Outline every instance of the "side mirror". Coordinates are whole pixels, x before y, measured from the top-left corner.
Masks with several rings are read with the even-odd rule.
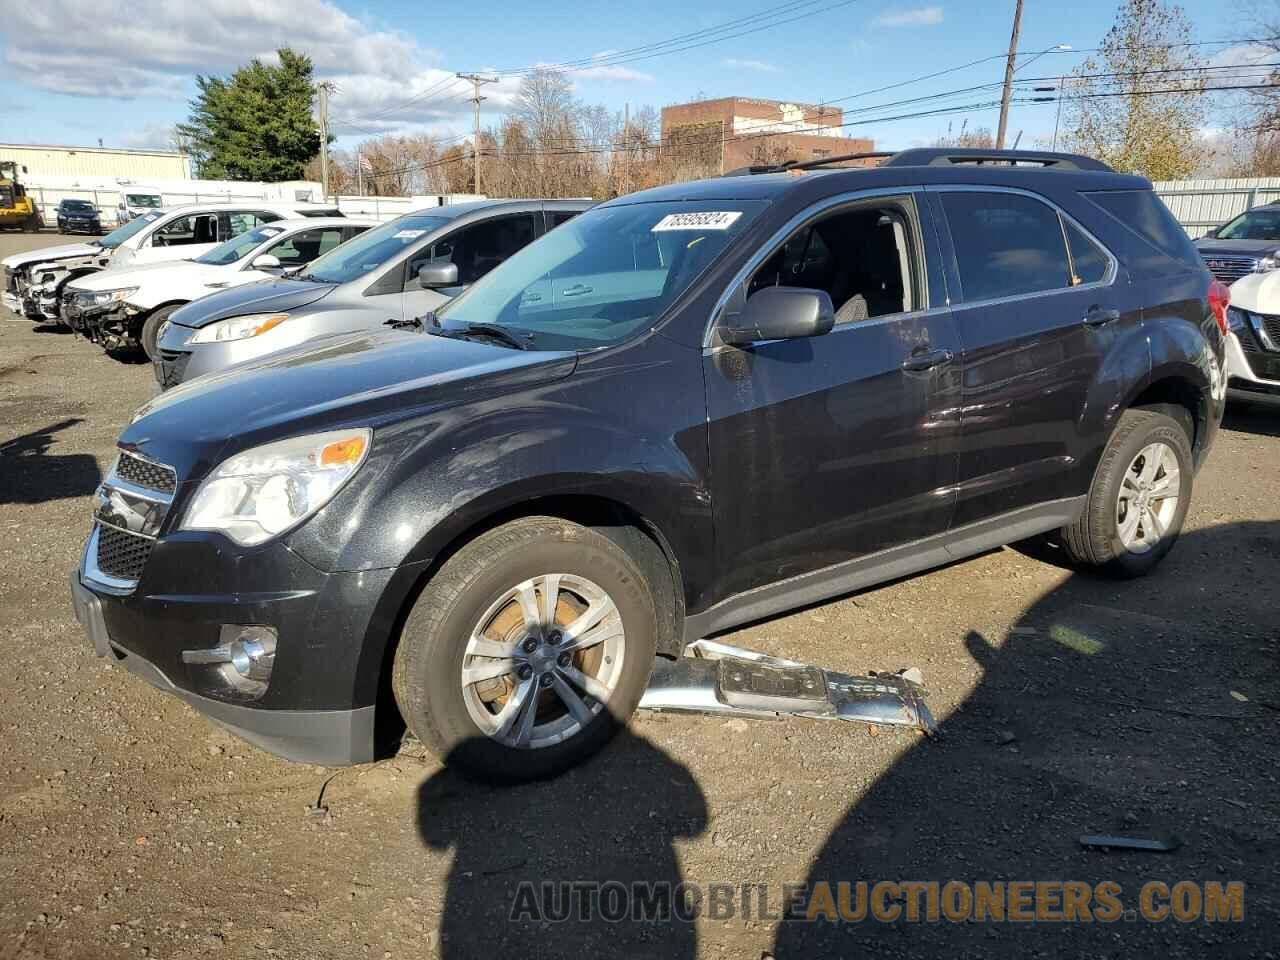
[[[274,269],[278,269],[282,266],[280,261],[276,256],[269,254],[262,254],[254,258],[251,264],[252,268],[261,270]]]
[[[719,327],[721,341],[732,345],[743,346],[760,341],[803,338],[824,335],[834,326],[834,309],[828,294],[822,290],[806,288],[780,287],[766,287],[753,294],[746,302],[744,309]]]
[[[419,285],[425,289],[430,289],[454,286],[458,284],[458,266],[453,263],[428,263],[420,267],[417,274]]]

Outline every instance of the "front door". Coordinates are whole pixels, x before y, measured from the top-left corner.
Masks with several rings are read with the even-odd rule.
[[[964,346],[961,442],[955,526],[962,526],[1019,510],[1070,500],[1088,489],[1098,431],[1085,428],[1085,417],[1100,418],[1114,398],[1091,392],[1108,386],[1098,370],[1114,339],[1140,323],[1140,306],[1116,259],[1076,223],[1040,198],[1021,193],[970,188],[937,190],[932,194],[950,230],[942,238],[954,246],[953,315]]]
[[[951,521],[955,475],[959,346],[937,274],[938,247],[928,211],[911,195],[850,202],[816,215],[790,235],[729,299],[731,304],[767,285],[824,289],[831,297],[838,322],[829,334],[807,339],[759,342],[745,349],[720,345],[709,348],[704,359],[718,568],[723,578],[714,591],[720,598],[942,533]]]

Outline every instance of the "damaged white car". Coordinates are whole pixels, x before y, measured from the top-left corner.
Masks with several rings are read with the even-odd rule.
[[[149,212],[134,219],[101,238],[84,243],[67,244],[24,252],[3,259],[3,289],[0,300],[5,307],[38,323],[66,322],[60,311],[63,290],[68,280],[105,269],[183,259],[200,255],[224,241],[267,222],[300,217],[342,216],[334,206],[254,200],[239,202],[203,203]]]
[[[349,239],[380,223],[372,218],[309,218],[275,221],[239,235],[192,259],[113,268],[70,281],[65,288],[63,316],[82,334],[109,349],[136,349],[139,345],[149,358],[155,356],[157,333],[174,309],[213,292],[293,272]]]
[[[1280,406],[1280,270],[1250,273],[1232,284],[1230,290],[1230,304],[1227,313],[1229,331],[1226,353],[1228,380],[1228,398]]]

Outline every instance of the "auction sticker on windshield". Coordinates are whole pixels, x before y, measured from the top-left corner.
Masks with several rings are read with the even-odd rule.
[[[719,212],[707,211],[669,214],[661,219],[651,228],[651,232],[658,232],[682,230],[726,230],[742,215],[740,211],[725,211]]]
[[[403,229],[394,234],[393,239],[399,239],[404,240],[415,239],[423,235],[427,231],[419,229]]]

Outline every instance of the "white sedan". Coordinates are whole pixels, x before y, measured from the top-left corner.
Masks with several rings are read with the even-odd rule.
[[[309,218],[275,221],[233,237],[195,258],[104,270],[68,282],[64,295],[65,320],[82,333],[110,348],[140,345],[149,357],[154,355],[157,333],[169,314],[184,304],[213,292],[292,272],[351,238],[382,222],[372,218]]]

